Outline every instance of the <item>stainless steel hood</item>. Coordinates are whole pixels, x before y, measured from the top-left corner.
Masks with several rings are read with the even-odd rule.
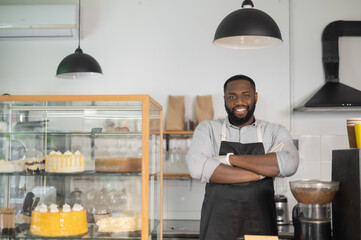
[[[322,34],[322,59],[325,76],[325,85],[319,89],[316,93],[304,103],[294,109],[294,111],[361,111],[361,91],[341,83],[339,80],[339,56],[338,41],[339,37],[348,36],[361,36],[361,21],[334,21],[327,25]]]

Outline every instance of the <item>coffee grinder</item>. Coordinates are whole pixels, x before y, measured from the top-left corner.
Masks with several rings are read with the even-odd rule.
[[[288,225],[290,224],[289,220],[288,203],[287,198],[285,195],[287,187],[286,179],[282,178],[276,177],[274,181],[275,196],[274,197],[276,208],[277,220],[277,224],[279,229],[279,231],[282,226]]]
[[[276,210],[277,218],[277,224],[278,226],[287,225],[291,222],[289,222],[288,211],[288,202],[286,196],[282,195],[275,195],[274,199],[275,199]]]
[[[292,210],[292,216],[294,228],[294,240],[332,240],[331,219],[331,203],[334,198],[339,187],[339,182],[331,181],[330,182],[317,180],[297,180],[289,182],[291,191],[298,203]]]

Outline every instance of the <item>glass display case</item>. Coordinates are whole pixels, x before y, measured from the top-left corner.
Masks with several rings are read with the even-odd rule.
[[[0,96],[0,238],[43,239],[87,238],[100,239],[106,238],[127,239],[162,239],[162,227],[163,155],[162,106],[148,95],[40,96],[7,96]]]

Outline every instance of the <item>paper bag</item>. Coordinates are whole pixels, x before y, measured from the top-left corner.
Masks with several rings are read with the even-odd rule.
[[[168,131],[173,130],[183,131],[185,127],[185,111],[184,96],[169,96],[168,99],[167,111],[166,115],[165,130]]]
[[[196,124],[198,124],[202,121],[207,120],[213,120],[214,116],[214,112],[213,108],[212,97],[211,95],[207,95],[205,96],[196,96],[196,104],[195,108],[196,112]]]

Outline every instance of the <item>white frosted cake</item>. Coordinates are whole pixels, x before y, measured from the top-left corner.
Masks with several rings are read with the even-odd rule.
[[[14,172],[15,167],[14,166],[11,161],[4,160],[0,160],[0,172],[4,173],[13,172]]]
[[[25,170],[25,160],[16,160],[14,161],[0,160],[0,172],[4,173],[17,172],[21,172]]]
[[[74,153],[67,151],[63,154],[62,153],[58,151],[58,152],[53,151],[48,155],[46,156],[45,163],[45,171],[47,172],[62,173],[72,173],[83,172],[85,168],[85,164],[84,155],[82,155],[78,150]]]
[[[127,232],[140,231],[142,226],[142,222],[141,215],[140,213],[132,212],[127,211],[126,213],[125,211],[120,214],[120,216],[114,217],[107,217],[103,218],[96,222],[96,224],[98,227],[98,232],[109,233],[116,233]]]

